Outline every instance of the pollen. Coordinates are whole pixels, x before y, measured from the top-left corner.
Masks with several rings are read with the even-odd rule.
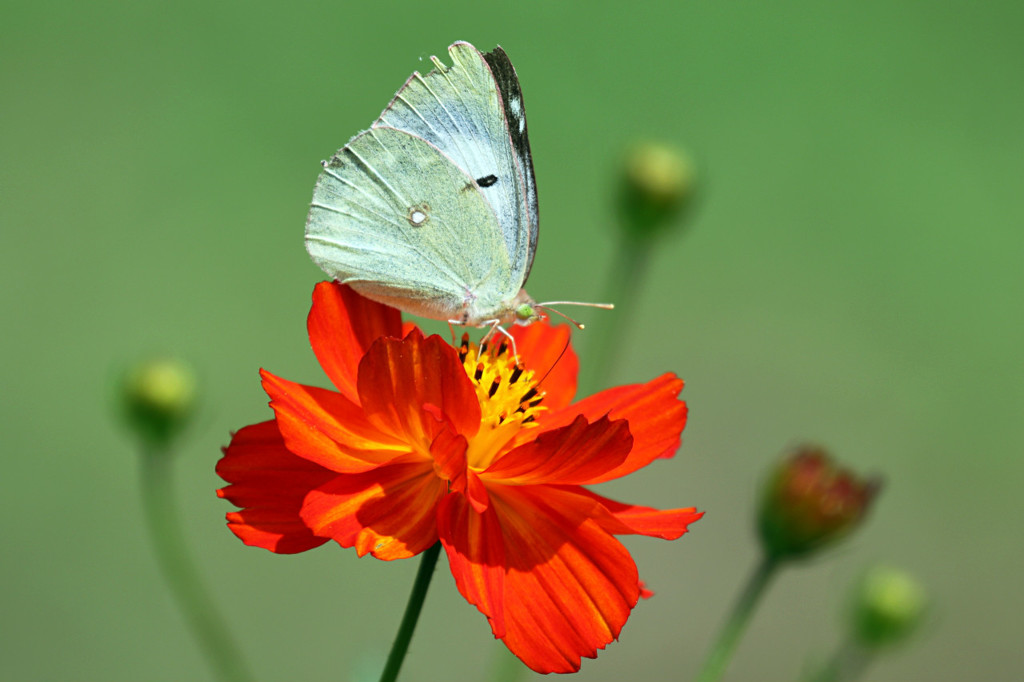
[[[484,469],[508,449],[515,434],[522,429],[535,427],[536,416],[547,408],[541,404],[545,393],[537,388],[538,379],[533,370],[529,370],[519,363],[504,339],[497,343],[484,343],[482,347],[470,342],[467,334],[463,334],[458,353],[466,372],[475,387],[481,410],[481,428],[470,444],[467,456],[471,468]]]

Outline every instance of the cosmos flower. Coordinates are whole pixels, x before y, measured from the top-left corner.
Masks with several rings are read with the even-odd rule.
[[[676,540],[702,515],[692,508],[661,510],[616,502],[582,487],[620,478],[676,451],[686,419],[686,405],[677,398],[684,382],[668,373],[647,383],[612,388],[574,403],[578,362],[569,344],[569,327],[540,323],[512,329],[516,352],[505,342],[475,346],[465,336],[459,348],[403,322],[395,309],[367,300],[343,285],[324,282],[316,287],[307,324],[312,347],[335,391],[298,384],[262,371],[263,382],[276,418],[237,431],[216,470],[228,484],[218,494],[242,509],[227,515],[229,528],[247,544],[286,554],[309,550],[331,540],[382,560],[408,559],[441,541],[459,592],[486,616],[494,635],[533,670],[546,673],[578,671],[581,657],[593,657],[619,634],[642,592],[635,561],[615,536],[629,533]]]

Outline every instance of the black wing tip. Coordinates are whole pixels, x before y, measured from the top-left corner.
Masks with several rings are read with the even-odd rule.
[[[496,45],[492,50],[486,52],[478,48],[473,44],[468,41],[462,40],[455,40],[448,48],[449,54],[455,47],[464,46],[469,48],[476,52],[486,59],[492,58],[499,59],[510,63],[510,59],[505,51],[500,45]]]

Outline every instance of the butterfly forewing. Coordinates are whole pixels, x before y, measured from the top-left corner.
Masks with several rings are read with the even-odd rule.
[[[316,185],[306,228],[306,245],[312,259],[328,274],[375,299],[421,315],[441,319],[456,319],[469,299],[499,300],[510,285],[511,267],[493,209],[479,192],[463,189],[474,179],[425,138],[381,125],[358,135],[326,163]]]
[[[525,115],[518,81],[507,57],[500,48],[484,56],[469,43],[455,43],[448,50],[453,64],[448,68],[440,64],[426,75],[414,74],[399,91],[374,125],[395,127],[423,138],[447,155],[475,181],[465,191],[479,191],[490,203],[496,217],[495,229],[499,231],[511,264],[511,294],[515,294],[526,280],[536,244],[537,226],[536,196],[525,126]],[[516,111],[522,115],[506,123],[506,113]]]
[[[490,68],[500,92],[511,144],[517,159],[523,184],[523,192],[529,219],[528,230],[519,230],[528,234],[527,260],[523,277],[524,282],[529,276],[537,246],[539,235],[539,211],[534,170],[528,137],[528,132],[525,105],[518,77],[507,55],[500,46],[483,55]]]

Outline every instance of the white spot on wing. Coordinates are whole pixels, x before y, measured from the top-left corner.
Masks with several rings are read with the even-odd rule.
[[[407,220],[412,227],[422,227],[429,219],[430,208],[428,204],[424,203],[409,207],[407,216]]]
[[[517,97],[512,97],[509,101],[509,109],[517,124],[517,127],[520,134],[524,132],[525,128],[525,121],[522,109],[521,99]]]

